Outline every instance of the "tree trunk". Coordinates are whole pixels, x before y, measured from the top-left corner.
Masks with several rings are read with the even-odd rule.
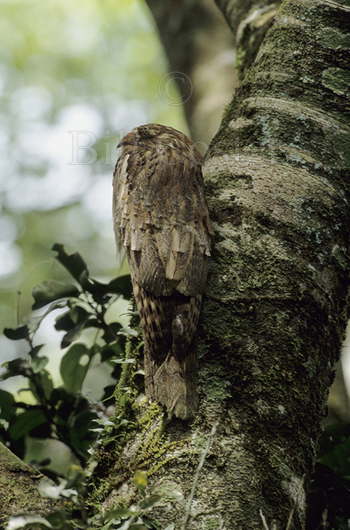
[[[135,497],[135,486],[131,480],[136,470],[143,469],[148,474],[149,488],[159,487],[164,496],[151,513],[163,529],[172,522],[176,529],[219,528],[226,529],[305,528],[307,486],[314,464],[328,390],[333,377],[333,366],[338,357],[348,315],[349,251],[349,216],[347,172],[349,164],[350,133],[349,121],[344,112],[349,106],[348,82],[350,9],[346,5],[327,0],[308,0],[302,3],[284,0],[254,60],[246,72],[236,98],[226,111],[220,130],[211,144],[204,170],[210,208],[216,231],[215,247],[198,345],[200,409],[192,424],[174,421],[162,426],[158,407],[139,404],[137,429],[115,463],[107,446],[94,476],[101,476],[100,491],[108,476],[115,479],[102,506],[125,502]],[[219,2],[229,10],[236,2]]]

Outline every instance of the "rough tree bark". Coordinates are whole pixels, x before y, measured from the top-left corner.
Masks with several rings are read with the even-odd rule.
[[[305,527],[307,485],[313,468],[326,400],[348,315],[349,255],[349,187],[346,177],[349,165],[350,131],[348,113],[350,98],[348,83],[350,9],[348,5],[330,0],[285,0],[279,8],[254,60],[250,57],[242,67],[245,74],[237,96],[227,110],[219,132],[212,142],[204,168],[209,202],[216,231],[216,242],[198,349],[200,360],[199,383],[201,406],[197,417],[191,425],[172,422],[163,427],[164,440],[160,442],[160,421],[155,411],[148,417],[146,430],[127,447],[110,471],[116,479],[104,506],[132,499],[134,488],[129,478],[138,467],[148,471],[150,484],[171,488],[174,502],[163,502],[152,511],[163,527],[172,522],[175,528],[276,529]],[[225,8],[227,17],[239,3],[227,1],[217,3]]]
[[[238,432],[231,442],[232,453],[238,450],[236,459],[229,465],[234,485],[230,494],[239,501],[225,522],[227,527],[260,528],[263,516],[270,527],[284,528],[292,516],[292,528],[303,528],[305,523],[305,492],[315,457],[318,436],[334,362],[338,356],[348,312],[349,228],[348,184],[345,177],[349,162],[349,121],[344,112],[349,106],[348,78],[349,42],[349,7],[332,2],[312,1],[304,2],[283,2],[251,68],[247,71],[235,101],[225,116],[220,132],[213,141],[206,165],[206,172],[211,210],[216,218],[219,238],[216,248],[220,271],[209,289],[204,322],[215,331],[223,320],[222,333],[227,336],[227,347],[220,345],[214,357],[231,366],[231,377],[225,377],[230,391],[232,426]]]
[[[254,0],[214,0],[222,12],[235,38],[235,45],[237,49],[238,65],[241,76],[248,67],[252,64],[267,30],[273,21],[275,14],[282,0],[264,0],[260,1]]]

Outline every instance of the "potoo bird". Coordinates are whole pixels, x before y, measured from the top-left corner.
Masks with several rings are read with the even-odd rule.
[[[202,158],[192,142],[182,133],[172,128],[157,124],[137,126],[118,143],[122,150],[114,171],[113,211],[114,227],[117,243],[125,247],[130,269],[134,295],[140,316],[144,339],[145,358],[144,363],[146,395],[166,406],[169,413],[183,419],[191,418],[197,406],[197,395],[194,381],[196,361],[192,345],[199,317],[202,296],[206,283],[211,231],[208,211],[203,191]]]

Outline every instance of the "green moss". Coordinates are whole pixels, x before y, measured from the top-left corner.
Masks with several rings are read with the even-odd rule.
[[[334,134],[334,143],[337,147],[337,152],[341,156],[342,160],[342,165],[347,169],[350,165],[350,134],[338,133],[340,134]]]
[[[222,522],[220,518],[218,517],[214,517],[214,516],[207,519],[206,520],[203,524],[202,528],[204,529],[202,530],[216,530],[222,528]]]
[[[237,69],[237,70],[241,71],[245,63],[246,51],[243,47],[238,47],[236,54],[236,58],[235,65]]]
[[[322,84],[327,88],[331,90],[338,95],[348,95],[350,91],[350,71],[343,69],[333,67],[335,68],[329,68],[323,72],[322,77]]]
[[[39,481],[42,477],[39,472],[23,462],[3,445],[0,442],[0,488],[2,499],[0,510],[0,525],[2,529],[9,516],[20,513],[38,513],[42,514],[46,513],[55,507],[60,508],[63,504],[61,500],[55,501],[42,497],[37,488]]]
[[[206,365],[201,368],[199,374],[199,381],[202,387],[205,391],[205,395],[204,399],[208,402],[218,403],[224,401],[230,397],[230,382],[226,377],[222,365],[219,364],[215,366],[212,364]]]
[[[162,409],[157,403],[151,402],[145,408],[138,420],[138,426],[137,431],[142,433],[141,438],[141,443],[135,456],[134,467],[138,469],[144,469],[149,477],[169,462],[175,457],[167,458],[167,453],[174,450],[174,448],[183,446],[183,442],[169,442],[167,437],[164,432],[164,415]]]
[[[334,28],[329,27],[323,29],[319,36],[318,41],[320,44],[328,48],[336,50],[337,49],[345,49],[350,48],[350,37],[349,33],[343,33],[339,31]]]
[[[143,470],[148,478],[176,457],[168,457],[167,454],[184,445],[183,441],[170,442],[164,431],[164,413],[160,406],[154,402],[148,403],[145,398],[138,401],[134,400],[132,404],[132,422],[130,415],[123,418],[115,418],[116,423],[113,427],[109,427],[108,432],[104,435],[101,445],[97,448],[95,458],[98,462],[98,467],[94,471],[94,482],[91,486],[89,505],[95,507],[105,500],[113,489],[117,490],[121,484],[133,478],[136,471]],[[133,494],[137,495],[136,489]]]
[[[106,498],[111,489],[111,484],[109,480],[107,479],[103,479],[101,480],[100,480],[97,487],[95,487],[90,495],[89,502],[88,500],[88,505],[93,507],[97,509],[98,510],[101,502]]]
[[[115,405],[114,422],[118,424],[118,418],[124,417],[129,403],[130,403],[136,398],[136,390],[132,384],[134,368],[133,363],[127,362],[133,359],[136,356],[132,350],[132,345],[131,338],[128,336],[125,347],[125,361],[122,365],[122,369],[120,377],[114,391]]]

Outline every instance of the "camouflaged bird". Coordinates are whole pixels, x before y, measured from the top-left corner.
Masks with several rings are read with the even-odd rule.
[[[113,216],[117,243],[125,247],[130,269],[135,299],[141,318],[145,349],[145,359],[144,363],[146,394],[166,407],[170,414],[183,419],[191,418],[197,406],[197,395],[194,381],[196,362],[192,344],[198,321],[202,296],[206,283],[211,231],[208,211],[204,195],[201,165],[203,159],[192,142],[182,133],[170,127],[156,124],[137,126],[118,143],[122,150],[114,171]]]

